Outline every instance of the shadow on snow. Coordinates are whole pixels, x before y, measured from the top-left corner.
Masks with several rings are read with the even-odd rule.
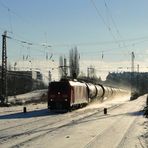
[[[25,113],[23,112],[16,113],[4,115],[0,115],[0,120],[3,119],[13,119],[24,118],[28,118],[39,117],[43,116],[56,115],[60,113],[55,113],[51,112],[47,109],[41,109],[39,110],[29,111]]]

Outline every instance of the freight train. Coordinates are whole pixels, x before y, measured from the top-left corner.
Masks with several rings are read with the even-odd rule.
[[[49,82],[48,93],[48,108],[51,110],[69,110],[73,108],[77,108],[82,107],[88,104],[94,100],[98,100],[103,101],[104,99],[113,97],[117,95],[118,94],[125,94],[128,92],[126,91],[121,89],[109,87],[104,86],[100,84],[94,85],[96,84],[82,82],[71,80],[63,80],[59,81]]]

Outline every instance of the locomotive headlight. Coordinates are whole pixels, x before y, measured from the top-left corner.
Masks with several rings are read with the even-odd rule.
[[[50,99],[50,101],[53,101],[53,99]]]
[[[68,99],[65,99],[65,101],[68,101]]]

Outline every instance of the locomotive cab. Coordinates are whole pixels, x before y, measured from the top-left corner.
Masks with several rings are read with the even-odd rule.
[[[70,81],[66,80],[64,81],[52,82],[49,84],[48,93],[48,107],[50,110],[61,111],[65,110],[65,111],[69,110],[73,108],[73,109],[81,107],[87,105],[89,101],[87,89],[87,87],[85,83],[83,83],[76,81]]]
[[[70,87],[68,82],[64,82],[60,81],[62,82],[52,82],[49,84],[48,93],[48,108],[51,110],[64,110],[64,109],[68,110],[70,105]]]

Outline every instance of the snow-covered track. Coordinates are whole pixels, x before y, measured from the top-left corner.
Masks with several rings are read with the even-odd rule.
[[[112,148],[117,147],[117,148],[122,147],[128,148],[129,144],[131,148],[136,147],[141,148],[141,144],[135,142],[133,146],[132,139],[133,141],[133,132],[136,133],[135,127],[137,126],[139,120],[137,119],[142,118],[142,112],[140,112],[143,106],[145,99],[143,96],[142,98],[132,101],[127,101],[121,104],[120,103],[112,102],[105,101],[103,106],[101,103],[98,108],[98,104],[92,104],[92,106],[87,106],[87,107],[70,112],[62,114],[55,114],[48,112],[44,117],[42,113],[38,116],[34,116],[26,118],[14,118],[10,119],[4,116],[4,117],[0,125],[6,121],[9,123],[13,123],[2,127],[1,128],[0,142],[1,148],[14,147],[12,148],[23,147],[49,147],[51,144],[53,148],[58,148],[60,143],[61,148],[69,147],[74,148],[84,147],[89,148],[89,147],[94,148],[98,147],[100,148],[104,148],[108,147]],[[107,114],[104,114],[104,108],[107,108]],[[14,124],[15,121],[20,121],[20,123]]]
[[[136,119],[137,121],[138,114],[143,114],[143,112],[140,113],[140,111],[142,108],[139,110],[139,112],[136,112],[140,102],[139,101],[135,103],[134,107],[131,108],[131,111],[135,111],[135,115],[134,116],[130,116],[130,113],[125,114],[124,113],[122,117],[122,113],[117,119],[114,119],[114,122],[110,123],[107,124],[107,128],[102,129],[102,131],[99,130],[98,134],[94,137],[93,138],[90,142],[85,145],[85,148],[94,148],[98,146],[100,148],[108,148],[106,147],[115,148],[124,148],[133,147],[133,145],[131,146],[129,146],[128,142],[131,143],[128,140],[128,136],[132,130],[132,129],[134,126]],[[134,147],[143,148],[141,144],[140,144],[135,143]],[[137,107],[137,108],[135,107],[136,105]],[[117,134],[112,134],[115,133]]]
[[[82,120],[83,120],[97,114],[102,114],[103,112],[102,108],[101,110],[85,110],[84,112],[74,111],[70,113],[63,114],[57,115],[51,115],[47,116],[42,119],[37,120],[20,124],[15,126],[13,126],[3,129],[0,130],[1,134],[0,139],[0,143],[2,147],[4,144],[4,147],[8,145],[12,142],[10,141],[15,141],[13,147],[21,146],[24,145],[29,142],[37,139],[48,134],[61,128],[70,126],[74,124],[76,124]],[[121,105],[116,105],[114,106],[109,108],[108,110],[112,110],[120,106]],[[69,119],[67,119],[67,116],[69,116]]]

